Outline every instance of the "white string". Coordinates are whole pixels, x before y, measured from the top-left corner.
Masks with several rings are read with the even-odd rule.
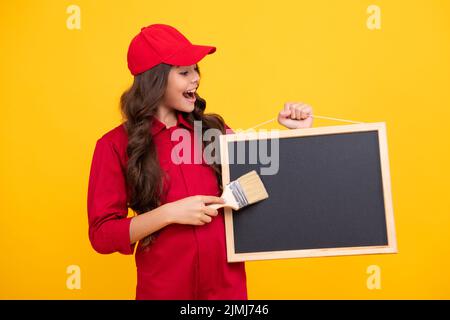
[[[362,124],[365,122],[360,122],[356,121],[343,119],[328,117],[322,116],[312,115],[313,118],[319,118],[332,120],[346,122],[358,124]]]
[[[349,120],[336,118],[321,116],[315,115],[311,115],[311,117],[316,118],[318,118],[332,120],[346,122],[358,124],[362,124],[365,122],[360,122]],[[277,118],[276,116],[275,118],[273,118],[264,122],[258,124],[246,130],[245,131],[254,129],[266,124],[274,121],[278,119]]]

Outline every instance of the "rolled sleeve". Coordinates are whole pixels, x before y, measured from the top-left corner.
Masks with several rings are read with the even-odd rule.
[[[98,252],[102,254],[107,254],[115,252],[119,252],[123,254],[133,254],[135,244],[130,244],[130,228],[131,218],[127,218],[128,212],[127,202],[126,181],[123,168],[121,164],[120,157],[112,142],[103,137],[97,141],[94,152],[91,166],[88,189],[87,205],[89,229],[89,237],[92,247]]]

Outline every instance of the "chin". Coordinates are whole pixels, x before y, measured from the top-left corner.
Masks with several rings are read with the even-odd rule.
[[[195,105],[193,104],[190,106],[183,106],[179,108],[177,108],[177,110],[182,112],[189,113],[193,111],[195,107]]]

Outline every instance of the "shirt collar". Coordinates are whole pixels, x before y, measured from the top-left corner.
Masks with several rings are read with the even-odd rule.
[[[165,129],[167,129],[165,124],[163,123],[155,117],[153,117],[152,125],[151,130],[152,135],[156,135],[157,134],[161,131]],[[185,113],[177,111],[176,113],[177,117],[177,122],[176,126],[179,127],[181,123],[181,125],[189,129],[193,130],[193,128],[191,124],[186,120],[184,115],[188,115]]]

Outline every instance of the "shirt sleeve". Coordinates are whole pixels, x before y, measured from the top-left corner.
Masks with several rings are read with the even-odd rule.
[[[87,205],[89,229],[89,237],[92,247],[98,252],[102,254],[107,254],[115,252],[119,252],[123,254],[133,254],[135,244],[130,244],[130,235],[129,231],[131,218],[127,218],[128,212],[127,202],[126,181],[120,160],[120,157],[112,142],[103,137],[97,141],[94,152],[91,166],[88,189]]]

